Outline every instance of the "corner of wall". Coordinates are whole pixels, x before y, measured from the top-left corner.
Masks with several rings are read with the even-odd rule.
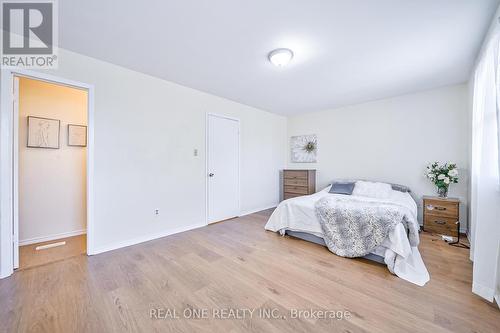
[[[472,292],[491,302],[493,302],[495,293],[493,289],[490,288],[480,284],[476,282],[473,282],[472,287]]]

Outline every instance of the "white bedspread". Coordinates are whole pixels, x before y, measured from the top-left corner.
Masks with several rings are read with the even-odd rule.
[[[417,247],[411,247],[404,227],[401,222],[391,231],[385,241],[371,253],[382,256],[387,264],[394,267],[393,273],[401,278],[418,285],[422,286],[429,281],[429,274],[423,262]],[[328,193],[330,187],[312,195],[299,197],[286,200],[280,203],[267,222],[265,229],[283,234],[287,230],[310,233],[317,236],[323,238],[323,234],[321,226],[316,216],[315,209],[315,203],[324,196],[338,195]],[[416,218],[417,214],[417,207],[415,202],[409,194],[396,191],[391,191],[389,199],[379,199],[356,196],[355,198],[359,200],[386,202],[390,202],[404,206],[408,208]]]

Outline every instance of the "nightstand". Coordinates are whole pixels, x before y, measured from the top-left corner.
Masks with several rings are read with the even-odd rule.
[[[446,198],[427,196],[423,196],[423,215],[424,231],[431,232],[443,235],[455,237],[459,238],[459,206],[460,202],[458,198]]]

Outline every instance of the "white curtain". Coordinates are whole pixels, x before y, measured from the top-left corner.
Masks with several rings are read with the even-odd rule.
[[[490,35],[481,55],[475,71],[474,82],[472,133],[471,190],[471,230],[474,266],[473,277],[473,291],[486,299],[491,300],[498,292],[500,241],[500,158],[499,150],[500,146],[500,118],[499,114],[500,98],[500,71],[499,63],[500,33],[499,29],[494,30]]]

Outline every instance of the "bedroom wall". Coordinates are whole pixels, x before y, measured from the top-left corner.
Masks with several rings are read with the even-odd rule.
[[[60,49],[58,69],[49,71],[53,75],[94,85],[95,91],[95,169],[94,190],[95,210],[94,215],[96,253],[204,225],[205,221],[205,124],[207,111],[241,119],[241,208],[243,213],[275,206],[279,199],[279,171],[285,165],[286,127],[286,118],[273,114],[95,59]],[[154,210],[159,208],[159,215],[155,217]],[[194,156],[194,149],[198,149],[198,156]]]
[[[19,221],[19,235],[20,245],[35,243],[48,240],[72,236],[84,233],[86,229],[86,147],[72,147],[67,145],[67,124],[87,125],[87,95],[86,91],[25,78],[20,78],[19,87]],[[35,116],[60,120],[60,149],[31,148],[27,146],[27,116]]]
[[[322,188],[336,178],[357,178],[383,181],[408,185],[412,190],[412,194],[419,207],[419,218],[421,222],[421,199],[423,195],[435,195],[435,188],[424,176],[425,166],[432,161],[452,161],[457,163],[460,168],[460,182],[451,186],[449,195],[461,199],[461,210],[460,215],[462,230],[465,230],[467,218],[468,150],[468,92],[466,84],[448,87],[427,91],[330,110],[294,116],[288,119],[288,142],[293,135],[316,134],[318,139],[318,163],[291,163],[289,148],[287,159],[289,168],[317,168],[317,188]]]

